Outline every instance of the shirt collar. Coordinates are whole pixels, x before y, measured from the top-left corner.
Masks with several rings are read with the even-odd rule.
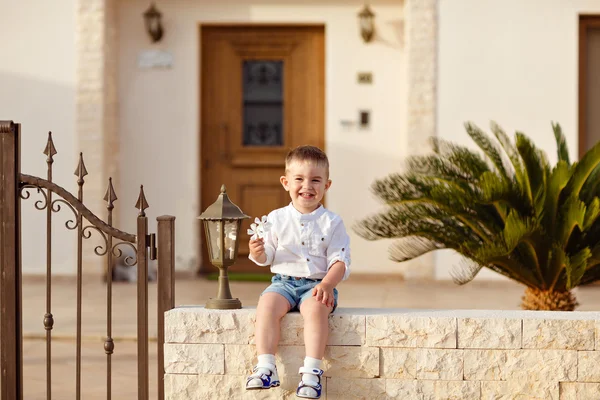
[[[325,211],[325,208],[321,203],[318,208],[312,212],[308,214],[304,214],[300,212],[296,209],[295,208],[291,202],[290,203],[287,208],[288,208],[288,213],[289,211],[292,215],[292,216],[302,221],[307,221],[314,220],[320,217]]]

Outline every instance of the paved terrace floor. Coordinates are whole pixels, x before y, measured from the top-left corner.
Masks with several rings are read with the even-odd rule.
[[[340,307],[441,309],[518,309],[523,287],[510,282],[473,282],[464,286],[458,286],[450,282],[405,282],[393,279],[375,279],[356,275],[340,285]],[[106,399],[106,357],[103,350],[103,337],[106,333],[106,285],[95,277],[84,281],[83,330],[82,400]],[[76,287],[74,280],[69,278],[53,279],[53,301],[52,311],[55,317],[52,351],[53,384],[52,389],[53,399],[75,399],[75,377]],[[116,339],[113,360],[113,399],[137,399],[136,372],[136,342],[132,340],[136,333],[136,285],[119,283],[114,285],[113,320],[113,335]],[[44,334],[42,321],[45,310],[45,281],[39,278],[26,278],[23,292],[24,328],[24,374],[25,380],[24,399],[45,399],[46,382],[45,377],[45,343],[42,339]],[[176,305],[193,305],[204,304],[208,298],[216,295],[217,284],[213,281],[192,278],[176,282]],[[256,306],[259,294],[267,283],[257,282],[231,282],[233,296],[239,297],[245,307]],[[600,310],[600,286],[590,286],[576,289],[581,311]],[[156,285],[151,283],[149,296],[150,314],[150,337],[156,337]],[[151,398],[156,398],[156,342],[150,342],[150,358]]]

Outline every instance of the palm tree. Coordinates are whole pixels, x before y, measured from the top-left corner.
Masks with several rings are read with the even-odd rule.
[[[600,280],[600,142],[588,151],[579,162],[570,163],[565,139],[559,124],[552,124],[558,150],[558,162],[551,168],[545,153],[536,147],[526,135],[516,132],[514,145],[505,132],[495,123],[490,126],[497,142],[472,123],[466,123],[466,131],[486,157],[468,148],[438,139],[433,140],[432,154],[411,157],[408,161],[406,172],[389,176],[373,183],[373,192],[387,205],[384,211],[360,221],[355,227],[356,233],[369,240],[397,238],[390,249],[391,258],[399,263],[438,249],[452,249],[462,255],[464,261],[453,269],[452,275],[455,282],[461,285],[470,282],[482,268],[486,267],[526,286],[521,306],[525,309],[542,310],[574,310],[578,304],[571,290],[577,286]]]

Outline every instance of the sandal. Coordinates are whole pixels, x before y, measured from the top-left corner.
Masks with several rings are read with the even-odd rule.
[[[301,398],[314,399],[318,399],[321,397],[322,389],[321,381],[321,377],[324,371],[320,369],[302,367],[298,370],[300,374],[311,374],[317,376],[319,383],[305,382],[301,379],[301,380],[296,391],[296,396]],[[313,396],[299,393],[301,388],[310,388],[314,390],[316,394]]]
[[[246,390],[264,389],[268,389],[280,386],[279,378],[277,372],[276,366],[269,364],[258,364],[253,368],[253,373],[247,379],[246,386]],[[267,369],[269,373],[263,373],[259,372],[259,369]]]

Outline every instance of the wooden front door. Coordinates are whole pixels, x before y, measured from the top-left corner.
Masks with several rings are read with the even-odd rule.
[[[582,156],[600,140],[600,114],[598,110],[600,107],[600,16],[585,15],[580,17],[579,44],[579,155]]]
[[[299,145],[310,144],[324,148],[324,26],[223,26],[207,25],[200,28],[201,58],[201,121],[200,126],[201,212],[216,200],[222,184],[226,185],[228,196],[252,219],[268,214],[272,210],[286,205],[291,201],[278,179],[284,172],[284,159],[289,150]],[[265,268],[258,267],[248,260],[248,236],[246,232],[252,220],[247,220],[242,225],[238,258],[231,270],[239,272],[270,272]],[[209,262],[202,232],[199,245],[203,260],[200,271],[204,273],[217,271]]]

